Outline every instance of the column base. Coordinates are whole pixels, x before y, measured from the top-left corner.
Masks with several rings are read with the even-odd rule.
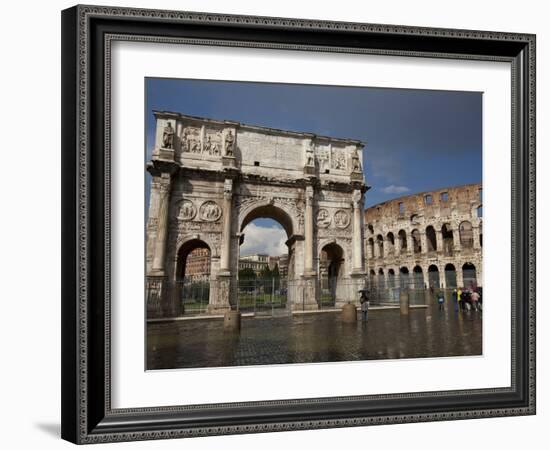
[[[316,272],[312,271],[303,274],[302,277],[297,295],[291,307],[292,311],[313,311],[319,309],[317,294],[317,277]]]
[[[209,314],[215,315],[224,314],[230,311],[231,311],[231,309],[230,305],[208,305],[206,311]]]
[[[232,309],[230,300],[231,296],[231,273],[227,271],[218,272],[215,284],[215,295],[210,297],[212,302],[207,307],[207,312],[210,314],[215,314],[224,313]]]

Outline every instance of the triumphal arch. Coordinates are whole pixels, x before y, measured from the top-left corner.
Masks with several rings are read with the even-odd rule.
[[[184,276],[186,255],[196,247],[208,248],[210,252],[210,285],[208,311],[214,313],[236,308],[237,300],[239,250],[246,224],[257,218],[271,218],[279,222],[286,232],[289,255],[287,307],[292,310],[312,310],[318,308],[319,297],[320,257],[323,250],[337,265],[336,307],[357,300],[357,291],[364,285],[364,195],[367,189],[362,168],[363,144],[359,141],[249,125],[231,121],[194,117],[174,112],[155,111],[156,129],[155,146],[147,168],[152,177],[147,225],[146,273],[149,286],[153,286],[165,314],[171,315],[179,277]]]

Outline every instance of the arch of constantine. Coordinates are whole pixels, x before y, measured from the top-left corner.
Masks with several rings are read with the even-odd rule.
[[[271,218],[280,223],[287,235],[289,284],[287,306],[292,310],[312,310],[318,308],[319,300],[320,254],[328,255],[331,271],[337,273],[336,306],[357,301],[357,292],[365,283],[364,230],[364,196],[367,189],[363,173],[362,143],[356,140],[336,138],[189,116],[174,112],[154,112],[156,119],[155,146],[147,168],[152,177],[148,218],[146,228],[146,272],[148,289],[158,301],[163,315],[174,315],[178,296],[178,280],[184,278],[187,254],[198,248],[206,248],[210,251],[209,312],[222,312],[238,306],[238,271],[239,251],[245,225],[258,218]]]

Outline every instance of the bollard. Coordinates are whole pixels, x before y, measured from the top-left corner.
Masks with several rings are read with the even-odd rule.
[[[342,308],[342,315],[341,313],[342,322],[349,323],[353,323],[357,322],[357,310],[356,306],[350,303],[346,303]]]
[[[409,295],[408,290],[401,290],[400,295],[400,313],[403,315],[408,315],[409,313]]]
[[[224,315],[224,330],[240,331],[241,325],[241,313],[238,311],[227,311]]]

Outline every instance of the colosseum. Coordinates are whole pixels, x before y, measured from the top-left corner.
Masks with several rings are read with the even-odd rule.
[[[439,288],[447,290],[457,287],[474,289],[482,286],[482,185],[478,183],[419,193],[390,200],[368,208],[365,212],[365,234],[368,281],[377,302],[394,301],[398,295],[399,288],[407,287],[414,291],[422,292]]]

